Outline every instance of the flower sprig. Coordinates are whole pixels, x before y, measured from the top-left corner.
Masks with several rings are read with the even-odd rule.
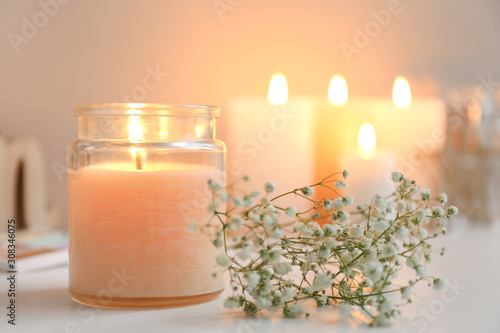
[[[444,280],[427,275],[427,264],[431,261],[434,251],[429,241],[446,232],[444,221],[459,212],[455,206],[447,206],[447,196],[443,193],[436,197],[436,205],[432,207],[430,190],[421,190],[414,180],[406,178],[398,171],[391,174],[396,188],[392,195],[385,197],[376,195],[370,204],[357,206],[351,211],[346,211],[353,203],[353,197],[341,195],[338,190],[346,187],[348,172],[344,171],[330,176],[313,185],[274,195],[275,185],[271,182],[266,182],[262,195],[258,190],[248,193],[238,188],[238,183],[224,187],[214,181],[209,182],[212,195],[210,207],[211,218],[199,228],[212,238],[212,243],[222,251],[216,258],[217,265],[224,267],[229,273],[232,295],[225,300],[224,306],[231,309],[242,308],[249,316],[271,307],[281,307],[284,317],[309,316],[303,305],[304,300],[313,299],[317,306],[338,305],[340,309],[360,308],[372,325],[384,325],[400,315],[399,308],[412,300],[414,285],[424,280],[437,289],[444,288]],[[277,205],[289,196],[310,202],[311,208],[300,212],[295,206]],[[406,267],[414,271],[414,278],[402,285],[392,283],[398,272]],[[333,197],[319,200],[312,198],[316,187],[328,188]],[[444,248],[437,252],[444,254]],[[231,207],[226,210],[226,203]]]

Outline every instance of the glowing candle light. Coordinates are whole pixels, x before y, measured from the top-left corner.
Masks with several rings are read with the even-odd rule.
[[[407,80],[403,77],[398,76],[395,80],[393,88],[393,101],[396,106],[400,108],[406,108],[410,106],[411,102],[411,93],[409,84]]]
[[[283,74],[277,73],[272,76],[269,87],[268,94],[268,100],[274,105],[282,105],[286,103],[288,99],[288,88],[286,78]]]
[[[347,180],[348,186],[344,193],[355,196],[355,204],[369,204],[376,194],[386,195],[392,192],[392,184],[390,178],[390,173],[397,170],[396,155],[390,151],[382,149],[377,150],[376,145],[376,137],[374,129],[372,125],[368,123],[364,123],[360,128],[358,135],[358,147],[357,151],[352,150],[343,154],[341,166],[349,171],[349,177]]]
[[[333,105],[340,106],[346,104],[348,99],[348,93],[347,84],[343,76],[337,75],[331,78],[328,93],[328,99]]]

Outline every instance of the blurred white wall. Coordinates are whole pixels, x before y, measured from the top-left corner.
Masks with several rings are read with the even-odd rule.
[[[0,135],[5,137],[28,135],[39,139],[46,157],[46,175],[50,190],[49,197],[66,214],[67,198],[65,175],[60,173],[60,166],[65,164],[66,145],[77,137],[77,122],[72,110],[76,104],[112,101],[131,94],[127,101],[215,104],[224,108],[231,97],[237,95],[265,95],[271,74],[279,70],[287,75],[290,95],[325,95],[332,74],[341,73],[347,78],[350,94],[390,95],[394,77],[401,74],[409,77],[414,94],[442,94],[449,88],[477,82],[479,76],[492,75],[493,81],[500,82],[500,19],[500,3],[496,0],[469,1],[465,0],[406,0],[344,1],[322,0],[188,0],[184,1],[136,0],[51,0],[29,1],[0,0],[0,97]],[[143,79],[152,72],[157,72],[155,88],[141,89]],[[347,60],[340,46],[349,44],[357,49]],[[368,28],[372,36],[367,40],[357,36],[357,29]],[[394,10],[390,17],[386,15],[389,9]]]

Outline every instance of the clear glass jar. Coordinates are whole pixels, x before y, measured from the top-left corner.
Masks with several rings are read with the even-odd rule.
[[[207,181],[211,178],[225,183],[225,147],[223,142],[215,139],[215,119],[218,115],[218,108],[209,106],[144,104],[92,104],[77,106],[75,111],[79,126],[79,139],[68,147],[69,221],[69,289],[74,300],[85,305],[112,308],[158,308],[182,306],[205,302],[217,298],[224,288],[222,273],[214,278],[216,250],[204,234],[188,232],[188,225],[191,221],[206,222],[210,215],[207,209],[210,199]]]

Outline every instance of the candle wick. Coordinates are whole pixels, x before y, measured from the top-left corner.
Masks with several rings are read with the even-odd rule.
[[[133,147],[135,148],[132,148],[134,160],[135,162],[136,170],[143,170],[143,166],[144,168],[146,154],[142,149]]]
[[[136,152],[135,157],[135,161],[136,169],[138,170],[142,170],[143,165],[141,156],[140,152]]]

